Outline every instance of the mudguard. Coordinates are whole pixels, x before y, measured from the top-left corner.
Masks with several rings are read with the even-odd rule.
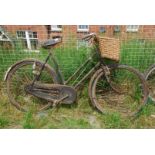
[[[30,58],[31,59],[25,59],[18,61],[14,64],[8,68],[4,76],[4,81],[6,81],[11,70],[15,68],[15,67],[21,63],[23,63],[23,61],[37,61],[43,64],[45,62],[43,62],[39,60]],[[61,83],[61,80],[60,82],[58,76],[53,68],[48,64],[45,65],[51,70],[51,73],[53,76],[54,83],[58,83],[57,84]]]

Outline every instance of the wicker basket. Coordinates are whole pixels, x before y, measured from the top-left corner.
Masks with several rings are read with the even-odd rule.
[[[121,60],[120,59],[120,40],[115,38],[101,37],[97,38],[99,39],[99,48],[101,53],[101,57],[111,59],[117,61]]]

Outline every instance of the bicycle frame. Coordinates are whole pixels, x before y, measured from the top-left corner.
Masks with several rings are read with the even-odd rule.
[[[65,81],[63,76],[59,68],[59,65],[56,60],[52,52],[52,49],[49,49],[49,53],[43,64],[43,65],[40,71],[40,74],[35,77],[32,83],[32,87],[34,85],[35,81],[39,80],[40,76],[41,76],[41,72],[43,71],[46,64],[50,58],[53,62],[55,71],[56,71],[57,77],[59,84],[66,85],[70,85],[69,83],[74,79],[73,83],[71,85],[76,91],[82,83],[86,80],[100,67],[102,67],[104,72],[105,72],[106,76],[106,78],[108,78],[107,76],[109,72],[109,70],[106,64],[100,54],[99,49],[96,43],[95,45],[95,49],[92,50],[95,52],[95,53],[91,56],[78,68],[76,70],[69,78]],[[86,69],[86,66],[90,63],[92,62],[92,58],[96,55],[98,56],[98,62],[84,75],[83,75]],[[77,80],[82,76],[82,77],[78,82]]]
[[[45,60],[45,62],[44,62],[39,75],[36,75],[32,83],[31,87],[33,87],[33,86],[35,82],[35,81],[39,80],[40,77],[42,72],[43,71],[46,64],[49,61],[50,57],[53,62],[55,71],[56,71],[58,82],[59,80],[59,84],[68,85],[74,78],[73,84],[71,84],[72,87],[77,90],[81,84],[93,74],[102,63],[103,65],[103,60],[102,62],[100,58],[99,61],[83,76],[76,84],[76,80],[77,81],[79,77],[83,75],[86,68],[85,66],[91,63],[92,61],[92,57],[97,54],[97,50],[96,53],[91,56],[78,68],[77,69],[69,78],[65,81],[63,76],[61,72],[58,64],[52,52],[52,48],[50,51],[49,49],[49,53]]]

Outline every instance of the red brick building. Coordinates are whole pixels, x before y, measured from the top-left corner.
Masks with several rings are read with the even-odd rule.
[[[118,37],[122,39],[122,40],[132,38],[155,38],[155,26],[153,25],[140,25],[142,26],[136,25],[120,25],[122,26],[114,25],[1,25],[0,28],[0,42],[6,41],[10,41],[12,37],[13,38],[16,38],[18,40],[22,40],[23,42],[23,46],[28,49],[36,49],[38,46],[39,42],[41,42],[47,39],[61,37],[63,41],[63,43],[69,43],[78,44],[79,42],[79,38],[80,38],[85,34],[94,32],[108,37]]]

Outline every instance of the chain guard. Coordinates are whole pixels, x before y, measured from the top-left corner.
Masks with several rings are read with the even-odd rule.
[[[25,90],[27,93],[39,98],[44,99],[50,102],[53,102],[57,100],[61,100],[63,97],[67,95],[69,97],[67,97],[63,100],[60,102],[63,104],[71,104],[75,102],[77,97],[77,93],[74,88],[64,85],[56,84],[34,84],[33,87],[31,85],[27,85],[25,88]]]

